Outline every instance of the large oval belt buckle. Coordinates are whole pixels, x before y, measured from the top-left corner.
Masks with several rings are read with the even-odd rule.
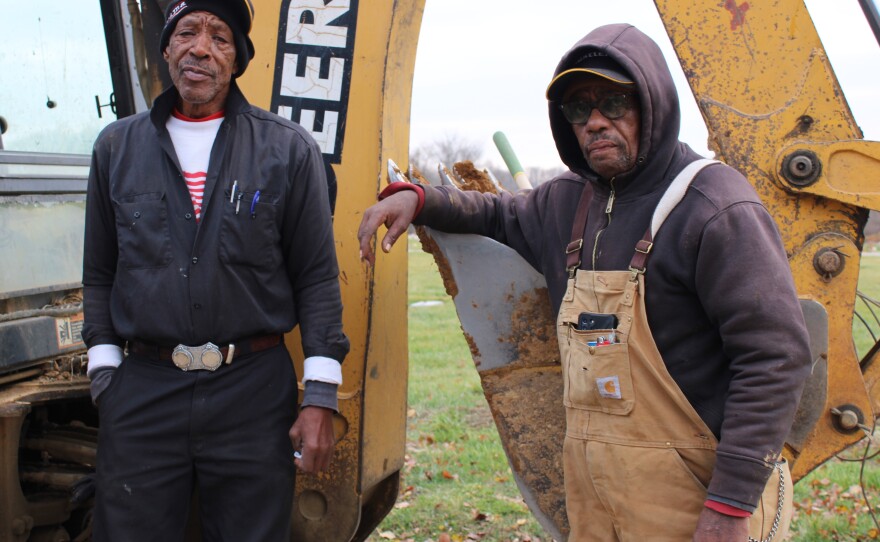
[[[206,369],[212,371],[216,370],[222,364],[222,353],[218,346],[210,342],[200,346],[187,346],[181,344],[174,348],[172,355],[172,360],[175,365],[183,371],[198,370]]]
[[[174,364],[181,370],[188,371],[194,360],[194,357],[187,346],[180,344],[174,348],[171,358]]]
[[[209,342],[202,346],[202,350],[200,358],[203,368],[213,371],[217,369],[221,365],[223,358],[222,354],[218,346],[210,342]]]

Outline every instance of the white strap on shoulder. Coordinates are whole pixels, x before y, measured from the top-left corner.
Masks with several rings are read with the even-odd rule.
[[[660,227],[674,208],[679,204],[696,175],[704,168],[712,164],[719,163],[719,161],[710,159],[699,159],[687,165],[676,177],[669,186],[657,206],[654,212],[651,223],[651,238],[654,239]]]

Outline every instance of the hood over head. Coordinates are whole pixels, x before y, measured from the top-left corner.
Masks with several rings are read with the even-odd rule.
[[[589,166],[579,146],[572,127],[564,117],[558,103],[567,83],[566,72],[571,73],[585,57],[604,55],[626,71],[622,75],[634,83],[640,102],[640,135],[637,161],[634,170],[619,177],[614,186],[619,189],[632,184],[646,171],[651,171],[650,179],[639,180],[638,184],[647,192],[663,178],[679,146],[680,110],[677,92],[668,66],[658,45],[640,30],[629,24],[613,24],[597,28],[578,41],[560,60],[548,90],[550,125],[560,157],[571,170],[588,179],[597,180],[598,176]],[[609,78],[606,74],[596,74]]]
[[[610,58],[606,53],[596,50],[588,50],[582,57],[574,61],[573,66],[556,75],[548,86],[546,94],[548,100],[559,102],[562,98],[565,91],[579,76],[592,75],[600,77],[622,86],[633,85],[634,81],[617,62]]]

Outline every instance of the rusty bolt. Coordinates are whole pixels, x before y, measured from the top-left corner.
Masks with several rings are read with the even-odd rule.
[[[839,421],[842,427],[847,430],[853,430],[857,428],[859,423],[858,417],[856,413],[852,411],[847,409],[847,410],[842,411],[839,417]]]
[[[840,432],[851,433],[861,429],[863,422],[863,416],[860,410],[855,405],[842,405],[839,407],[830,409],[830,412],[835,415],[834,424]]]
[[[838,275],[843,271],[845,264],[845,255],[836,248],[825,247],[819,250],[815,255],[813,261],[814,268],[826,281]]]
[[[825,251],[825,252],[817,254],[816,260],[818,268],[825,274],[833,274],[839,271],[842,264],[842,260],[839,254],[834,251]]]

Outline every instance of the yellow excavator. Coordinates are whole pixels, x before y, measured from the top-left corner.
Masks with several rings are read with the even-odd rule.
[[[0,542],[89,540],[91,511],[90,478],[96,452],[97,414],[89,399],[82,339],[81,262],[85,190],[91,142],[105,123],[144,110],[168,81],[157,46],[166,0],[96,0],[72,2],[22,1],[0,18],[0,74],[0,340]],[[812,338],[813,372],[785,448],[796,480],[873,430],[880,392],[879,345],[858,356],[852,338],[864,225],[870,209],[880,209],[880,190],[871,187],[880,170],[880,147],[862,137],[802,0],[769,0],[762,2],[655,0],[708,129],[711,148],[719,158],[742,171],[754,185],[780,227]],[[335,423],[338,445],[330,473],[319,477],[298,478],[292,540],[364,540],[390,511],[397,497],[405,446],[407,361],[406,250],[398,246],[371,269],[358,262],[356,232],[361,213],[387,183],[403,179],[389,159],[403,163],[408,153],[410,103],[417,40],[426,0],[254,0],[256,15],[252,37],[258,54],[239,83],[251,102],[302,124],[320,143],[328,169],[339,184],[334,221],[345,311],[344,324],[353,346],[346,362]],[[514,476],[532,512],[555,539],[564,540],[567,534],[559,457],[562,441],[561,375],[543,279],[506,248],[482,238],[421,231],[423,244],[435,257],[454,301]],[[488,291],[465,266],[467,250],[509,261],[507,275],[491,281],[504,291]],[[880,26],[873,1],[860,0],[875,30]],[[286,338],[301,372],[301,355],[295,331]],[[534,409],[535,396],[546,408]]]

